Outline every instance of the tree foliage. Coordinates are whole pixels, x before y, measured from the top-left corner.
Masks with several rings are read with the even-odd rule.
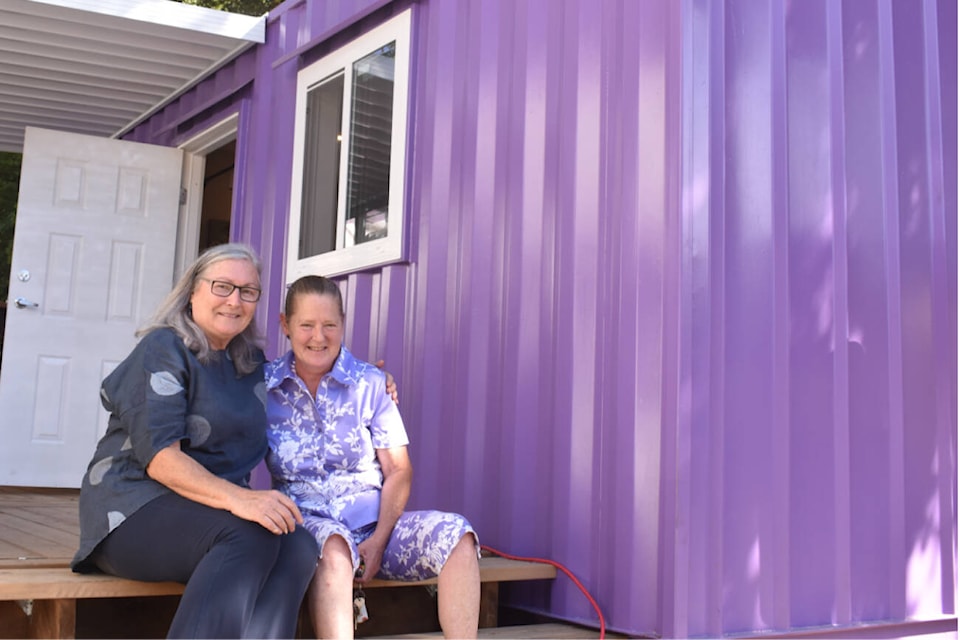
[[[271,9],[279,5],[282,0],[174,0],[188,4],[235,13],[253,16],[259,16],[265,14]]]
[[[0,302],[7,299],[12,255],[14,227],[20,177],[21,155],[14,153],[0,153]]]

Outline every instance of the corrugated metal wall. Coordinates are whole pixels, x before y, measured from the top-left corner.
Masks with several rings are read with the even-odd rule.
[[[668,311],[667,325],[682,326],[678,352],[665,361],[665,379],[677,376],[678,421],[664,423],[664,440],[677,443],[665,464],[677,482],[664,493],[664,533],[678,523],[665,555],[675,562],[666,572],[671,592],[664,593],[664,634],[681,636],[931,617],[954,612],[956,569],[956,133],[956,4],[950,1],[691,1],[684,4],[684,143],[680,245],[679,305]]]
[[[477,522],[485,543],[509,552],[558,559],[579,576],[613,621],[626,629],[656,630],[659,565],[658,543],[665,247],[671,185],[675,187],[679,155],[679,6],[661,2],[432,2],[421,5],[412,210],[417,213],[406,335],[405,382],[414,393],[404,408],[418,439],[412,451],[418,463],[416,502],[464,510]],[[587,600],[566,580],[559,580],[549,600],[517,595],[518,600],[578,619],[596,620]]]
[[[476,523],[484,543],[512,553],[553,558],[579,575],[615,629],[675,637],[931,617],[954,612],[956,565],[956,7],[952,0],[525,0],[416,1],[410,166],[411,262],[344,278],[351,349],[372,359],[382,357],[398,378],[417,471],[412,505],[461,510]],[[259,318],[276,318],[282,287],[297,53],[309,61],[406,4],[359,2],[287,2],[269,24],[267,44],[241,58],[134,132],[134,138],[172,145],[233,110],[241,112],[234,236],[257,244],[267,259],[268,293]],[[588,601],[562,576],[553,587],[504,589],[511,602],[573,619],[594,620]]]

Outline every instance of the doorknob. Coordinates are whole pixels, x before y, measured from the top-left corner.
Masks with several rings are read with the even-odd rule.
[[[17,297],[14,301],[15,305],[20,309],[27,308],[36,308],[39,306],[38,303],[33,302],[22,297]]]

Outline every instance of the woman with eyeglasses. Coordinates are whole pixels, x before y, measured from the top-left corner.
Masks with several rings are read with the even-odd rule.
[[[169,631],[169,637],[218,638],[289,638],[295,635],[298,610],[317,563],[317,542],[302,526],[302,515],[291,499],[279,491],[250,489],[249,474],[267,453],[264,371],[264,356],[258,345],[254,314],[260,295],[260,260],[246,245],[228,244],[209,249],[192,264],[160,306],[151,322],[137,333],[143,339],[101,384],[102,404],[110,414],[108,426],[83,479],[80,500],[81,541],[71,567],[78,572],[99,571],[137,580],[181,582],[187,584]]]

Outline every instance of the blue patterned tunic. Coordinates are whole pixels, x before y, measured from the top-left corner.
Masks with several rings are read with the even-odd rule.
[[[385,375],[373,365],[355,358],[344,345],[332,370],[321,379],[315,399],[295,372],[292,351],[265,366],[269,450],[267,464],[273,478],[274,487],[288,495],[296,502],[304,517],[304,526],[315,535],[322,555],[323,544],[330,535],[341,535],[351,548],[355,570],[359,565],[357,545],[372,534],[378,518],[383,477],[375,450],[406,446],[408,439],[398,408],[385,391]],[[434,511],[404,512],[396,525],[383,555],[379,577],[403,580],[417,580],[436,576],[457,543],[467,532],[476,535],[469,523],[460,515]]]
[[[210,364],[202,364],[173,330],[164,328],[149,332],[101,384],[101,401],[110,414],[107,431],[99,443],[82,482],[79,504],[81,537],[79,549],[72,562],[74,570],[84,572],[97,570],[89,561],[90,554],[106,536],[142,506],[171,490],[147,476],[146,467],[158,452],[179,440],[183,451],[215,475],[241,486],[248,486],[249,474],[265,455],[267,446],[264,429],[266,396],[262,366],[242,377],[238,374],[226,352],[216,352]]]

